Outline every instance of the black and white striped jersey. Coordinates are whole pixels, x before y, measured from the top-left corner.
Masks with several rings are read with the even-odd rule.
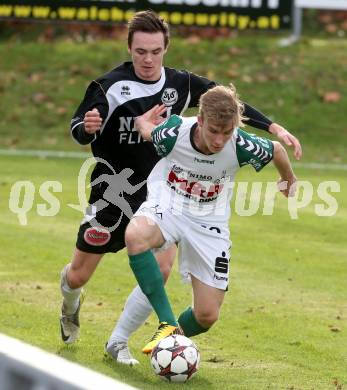
[[[155,105],[164,103],[167,108],[167,116],[174,114],[181,115],[189,107],[197,107],[200,96],[210,88],[214,87],[216,83],[205,78],[183,70],[181,71],[166,67],[162,67],[160,80],[154,82],[141,80],[136,76],[132,62],[125,62],[108,73],[93,81],[87,89],[86,93],[71,122],[72,137],[80,144],[86,144],[90,143],[94,156],[105,160],[118,172],[125,168],[131,168],[134,172],[129,180],[131,184],[136,184],[146,179],[159,158],[152,143],[144,141],[134,127],[134,118],[144,113]],[[103,120],[102,129],[94,135],[87,134],[84,129],[83,120],[86,112],[97,107]],[[267,130],[271,122],[256,110],[245,104],[245,116],[250,118],[249,124],[262,129]],[[98,163],[93,171],[92,180],[104,173],[109,173],[106,165]],[[144,199],[146,194],[146,187],[132,195],[130,201],[135,203]]]

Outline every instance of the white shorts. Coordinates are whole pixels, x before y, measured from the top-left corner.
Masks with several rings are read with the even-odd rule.
[[[179,244],[179,270],[183,280],[189,283],[191,274],[202,282],[210,286],[223,290],[227,290],[229,279],[229,270],[231,242],[229,236],[229,231],[228,226],[214,226],[210,224],[198,223],[183,215],[178,215],[172,214],[170,210],[161,209],[158,205],[154,206],[152,202],[146,201],[140,207],[134,216],[144,216],[155,222],[159,227],[165,239],[165,243],[161,249],[165,249],[175,243]]]

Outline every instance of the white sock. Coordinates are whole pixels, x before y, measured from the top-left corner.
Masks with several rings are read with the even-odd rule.
[[[128,297],[123,311],[121,314],[108,342],[109,346],[118,342],[127,342],[129,337],[133,333],[142,325],[152,312],[152,307],[146,296],[143,293],[140,287],[136,286]]]
[[[64,300],[63,299],[64,310],[65,314],[71,314],[75,313],[78,307],[80,294],[82,289],[82,288],[71,289],[67,281],[67,277],[66,275],[68,270],[71,264],[67,264],[63,269],[61,273],[61,290]]]

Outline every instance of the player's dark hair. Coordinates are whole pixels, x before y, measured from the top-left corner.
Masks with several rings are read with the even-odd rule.
[[[164,37],[164,44],[166,49],[169,43],[169,27],[167,23],[157,14],[151,10],[147,10],[145,11],[137,12],[129,22],[128,25],[128,47],[131,48],[134,33],[139,31],[140,32],[154,33],[158,32],[162,32]]]

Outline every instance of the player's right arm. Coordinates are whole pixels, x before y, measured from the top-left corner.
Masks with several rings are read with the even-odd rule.
[[[71,136],[80,144],[85,145],[94,141],[97,137],[100,131],[103,121],[107,116],[109,108],[107,99],[104,91],[100,83],[93,81],[89,86],[83,100],[77,110],[71,122]]]
[[[83,120],[84,125],[84,129],[87,134],[95,134],[96,132],[100,130],[102,123],[102,119],[100,115],[100,113],[97,108],[93,108],[91,111],[87,111],[84,117],[84,122]]]

